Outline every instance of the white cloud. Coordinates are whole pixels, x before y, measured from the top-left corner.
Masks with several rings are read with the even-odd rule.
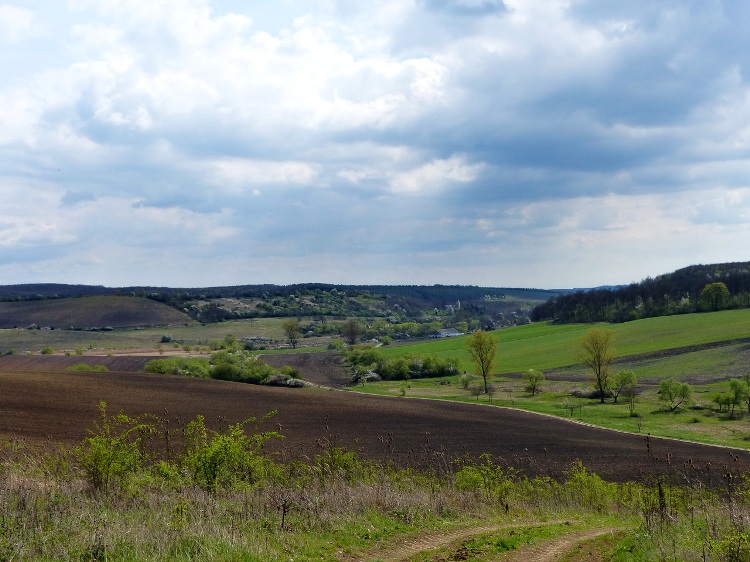
[[[469,183],[477,177],[482,168],[480,164],[468,164],[463,157],[455,156],[448,159],[441,159],[432,161],[411,170],[394,174],[390,181],[391,191],[398,193],[433,192],[453,183]]]
[[[15,44],[31,33],[33,33],[35,16],[33,11],[15,6],[6,4],[0,4],[0,38],[5,42],[11,44]]]
[[[750,10],[738,4],[628,3],[552,0],[389,1],[373,4],[342,2],[218,2],[214,0],[41,0],[37,12],[0,3],[0,32],[14,51],[0,74],[0,193],[9,204],[0,212],[6,260],[0,282],[45,281],[44,272],[56,268],[72,282],[95,281],[107,268],[132,277],[127,283],[175,283],[187,270],[195,282],[292,282],[318,274],[321,281],[413,282],[417,266],[423,281],[558,286],[619,282],[692,262],[747,258],[732,237],[746,236],[750,163],[750,56],[743,51]],[[222,281],[203,273],[202,259],[232,278]],[[555,279],[548,279],[530,261],[555,264]],[[318,265],[329,258],[332,279]],[[66,256],[75,260],[75,268],[63,268]]]

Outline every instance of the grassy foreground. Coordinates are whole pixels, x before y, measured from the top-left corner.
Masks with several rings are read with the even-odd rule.
[[[320,560],[388,560],[404,537],[421,537],[434,530],[417,550],[405,553],[408,560],[494,560],[500,554],[591,529],[617,530],[598,543],[578,546],[597,550],[602,561],[691,560],[750,560],[750,485],[745,478],[729,474],[717,489],[704,486],[701,471],[680,475],[655,460],[653,473],[642,483],[607,483],[577,462],[561,482],[541,476],[531,479],[484,456],[478,459],[439,459],[428,473],[363,462],[352,453],[321,442],[320,453],[307,464],[281,462],[264,454],[262,444],[281,435],[262,431],[254,420],[215,432],[205,430],[201,417],[176,428],[153,416],[108,415],[102,406],[101,422],[77,448],[39,457],[26,453],[20,443],[4,443],[0,468],[0,560],[209,560],[213,561]],[[439,536],[462,537],[454,542],[440,542]]]

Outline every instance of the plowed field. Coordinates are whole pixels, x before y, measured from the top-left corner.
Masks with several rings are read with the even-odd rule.
[[[490,453],[500,462],[532,474],[561,475],[576,459],[606,478],[618,480],[649,477],[657,464],[662,471],[681,472],[689,461],[702,469],[710,464],[709,478],[720,484],[723,471],[750,470],[750,453],[675,441],[652,439],[652,451],[658,462],[648,455],[644,436],[622,434],[531,413],[481,405],[371,396],[333,390],[272,388],[220,381],[119,371],[105,373],[49,371],[0,370],[0,438],[21,437],[31,446],[40,447],[60,441],[70,443],[80,440],[97,418],[97,402],[105,400],[111,413],[121,410],[128,414],[153,413],[175,420],[189,420],[201,413],[214,426],[278,411],[265,428],[280,430],[287,438],[280,444],[285,458],[308,458],[318,453],[322,444],[332,444],[360,452],[366,458],[389,460],[400,465],[445,468],[449,460],[460,455]]]

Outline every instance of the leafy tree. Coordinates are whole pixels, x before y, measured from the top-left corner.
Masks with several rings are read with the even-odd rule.
[[[750,402],[750,387],[746,381],[741,379],[731,379],[729,382],[729,406],[731,406],[731,414],[733,417],[734,413],[735,407],[746,402]]]
[[[295,349],[301,335],[301,330],[299,321],[295,319],[289,319],[284,321],[282,325],[285,335],[291,347]]]
[[[601,328],[591,328],[586,332],[581,341],[578,355],[580,360],[585,364],[592,369],[594,376],[594,384],[599,395],[601,403],[604,403],[606,397],[610,392],[610,383],[611,373],[610,369],[615,357],[612,343],[613,335],[610,330]]]
[[[342,327],[342,334],[345,339],[349,345],[353,345],[357,343],[357,341],[362,333],[362,327],[360,323],[355,319],[349,319],[345,321]]]
[[[534,369],[529,369],[522,374],[526,382],[525,390],[529,393],[530,391],[533,397],[540,389],[542,384],[545,380],[544,373],[538,370]]]
[[[692,387],[687,383],[677,381],[670,377],[661,381],[659,387],[658,393],[661,401],[666,404],[670,411],[673,411],[684,403],[689,403],[692,398]]]
[[[716,311],[725,308],[727,305],[730,297],[730,293],[725,283],[721,282],[714,282],[706,285],[702,290],[700,300],[702,306],[709,310]]]
[[[634,394],[630,389],[635,387],[637,383],[637,379],[635,373],[629,370],[624,370],[616,373],[614,376],[611,387],[611,392],[616,403],[620,395],[626,395],[626,397]]]
[[[496,337],[479,330],[470,337],[467,343],[467,349],[483,380],[484,392],[487,393],[488,389],[488,380],[494,365],[497,350],[498,340]]]

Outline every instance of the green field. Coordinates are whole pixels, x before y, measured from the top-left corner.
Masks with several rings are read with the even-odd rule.
[[[750,338],[750,309],[654,318],[620,324],[604,325],[613,332],[616,350],[619,357]],[[548,322],[542,322],[492,332],[499,338],[498,358],[495,371],[500,374],[519,372],[532,368],[544,370],[561,368],[577,364],[576,349],[581,338],[592,325],[588,324],[572,324],[554,325]],[[459,356],[462,370],[472,371],[473,366],[466,350],[466,342],[468,335],[453,338],[420,342],[416,344],[384,348],[383,353],[388,357],[412,353],[425,354],[433,353],[442,357]]]
[[[480,381],[474,378],[468,388],[464,388],[458,376],[436,379],[374,382],[356,388],[361,391],[386,395],[489,403],[570,418],[595,425],[620,430],[750,449],[750,415],[745,404],[738,406],[733,415],[718,410],[712,398],[728,389],[728,379],[743,377],[750,372],[750,309],[647,319],[624,324],[600,325],[612,331],[618,360],[612,370],[633,370],[638,378],[640,391],[636,403],[636,415],[632,417],[623,399],[617,404],[573,396],[592,389],[589,372],[575,356],[582,336],[592,325],[556,325],[540,323],[493,332],[500,341],[490,396],[471,391]],[[465,348],[468,336],[382,349],[387,357],[414,354],[434,354],[441,357],[459,356],[461,370],[471,373],[475,368]],[[666,411],[658,396],[658,381],[669,377],[689,382],[694,390],[692,403],[673,412]],[[540,394],[532,397],[525,389],[525,382],[519,373],[531,368],[542,370],[547,377]]]

